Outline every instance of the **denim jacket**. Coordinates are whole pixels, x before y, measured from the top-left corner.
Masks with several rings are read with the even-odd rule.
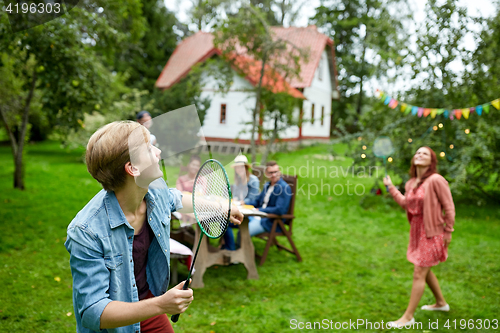
[[[78,213],[68,227],[65,246],[70,254],[70,263],[73,279],[73,301],[78,333],[100,332],[100,318],[105,306],[112,301],[135,302],[140,301],[134,275],[134,266],[132,253],[133,247],[134,230],[126,219],[114,193],[102,190]],[[168,189],[162,178],[162,189],[150,187],[145,197],[147,205],[147,220],[155,236],[149,248],[146,272],[148,284],[153,295],[158,296],[166,292],[169,284],[169,266],[170,250],[169,245],[171,212],[182,208],[182,194],[177,189]],[[113,333],[131,333],[140,332],[140,322],[132,325],[101,331]]]
[[[247,184],[240,184],[236,185],[236,184],[231,185],[231,190],[233,197],[237,199],[242,196],[244,196],[244,201],[246,205],[251,201],[256,199],[259,195],[260,191],[259,187],[260,185],[259,179],[255,175],[251,174],[249,180]]]
[[[266,194],[270,186],[270,182],[266,182],[264,186],[263,190],[257,198],[248,202],[248,204],[252,205],[258,208],[262,212],[270,214],[282,215],[286,214],[289,208],[292,196],[292,191],[289,185],[281,177],[274,186],[273,192],[270,196],[269,201],[266,208],[261,208]],[[261,218],[261,224],[267,232],[271,231],[274,219],[265,218]],[[281,229],[278,225],[277,231],[281,233]],[[287,219],[282,222],[287,223]]]

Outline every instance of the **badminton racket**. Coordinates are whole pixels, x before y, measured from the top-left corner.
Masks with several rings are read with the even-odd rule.
[[[225,169],[219,161],[212,159],[208,159],[200,168],[195,179],[192,194],[192,200],[194,215],[199,226],[202,232],[199,240],[197,249],[190,268],[188,276],[182,289],[187,291],[198,252],[204,235],[214,239],[220,238],[225,232],[228,226],[231,213],[231,193],[229,179]],[[179,318],[180,314],[176,314],[171,317],[172,322],[177,322]]]

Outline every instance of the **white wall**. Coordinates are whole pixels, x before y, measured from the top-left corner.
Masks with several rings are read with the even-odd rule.
[[[308,121],[303,122],[302,131],[302,136],[329,137],[331,113],[332,95],[332,88],[327,54],[324,49],[321,58],[322,65],[319,65],[315,73],[311,86],[304,89],[304,95],[307,99],[303,105],[304,119],[308,119]],[[310,123],[311,115],[312,103],[315,107],[314,124]],[[323,125],[321,125],[321,108],[324,107],[324,118]],[[319,80],[320,69],[322,72],[321,80]]]
[[[216,85],[215,80],[206,77],[206,83],[202,91],[202,98],[208,97],[212,100],[210,106],[207,111],[202,129],[205,136],[210,137],[233,139],[240,138],[238,139],[250,140],[251,135],[250,132],[251,126],[244,123],[251,121],[251,115],[255,105],[255,98],[252,91],[253,87],[247,80],[234,73],[233,80],[233,84],[229,92],[225,95],[215,91]],[[298,126],[288,128],[285,132],[280,134],[280,138],[298,138]],[[221,104],[226,104],[226,120],[225,124],[220,124],[220,116]],[[270,120],[266,120],[263,125],[265,129],[273,129],[274,123]],[[249,133],[240,133],[244,129]],[[255,140],[259,136],[255,134]]]
[[[207,112],[202,129],[205,136],[210,137],[233,139],[238,139],[250,140],[250,126],[243,123],[251,121],[251,113],[255,106],[255,98],[252,91],[253,87],[247,80],[234,73],[232,86],[229,92],[224,95],[216,91],[215,79],[206,78],[206,83],[202,91],[202,96],[211,98],[211,104]],[[310,87],[305,88],[303,94],[307,99],[303,104],[304,119],[310,119],[303,122],[302,136],[329,137],[332,99],[332,88],[327,54],[324,49],[321,60],[322,64],[317,69]],[[297,126],[292,126],[280,134],[280,138],[298,138],[299,130]],[[220,120],[221,104],[226,104],[226,122],[221,125]],[[271,130],[275,124],[270,120],[266,120],[263,127]],[[313,102],[315,106],[315,122],[311,125],[311,109]],[[321,125],[321,107],[325,107],[323,125]],[[298,120],[299,109],[293,113]],[[319,81],[319,73],[322,69],[322,77]],[[242,129],[249,132],[242,134]]]
[[[237,138],[246,139],[250,139],[250,133],[246,134],[239,134],[242,129],[248,129],[251,128],[243,123],[251,121],[251,113],[255,105],[255,99],[252,94],[244,90],[251,90],[253,87],[244,79],[234,73],[233,84],[229,92],[225,95],[215,91],[215,84],[214,80],[207,79],[207,83],[202,90],[202,98],[209,97],[211,100],[211,105],[207,111],[202,129],[205,136],[210,137],[233,139]],[[226,122],[223,124],[220,123],[221,104],[226,104]]]

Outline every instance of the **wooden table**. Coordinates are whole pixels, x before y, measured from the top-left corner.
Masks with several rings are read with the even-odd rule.
[[[263,213],[256,212],[249,210],[241,209],[239,210],[246,216],[239,227],[241,237],[240,248],[234,251],[217,249],[209,244],[207,235],[203,237],[195,264],[195,270],[190,287],[195,288],[204,288],[203,276],[207,268],[216,265],[229,265],[233,263],[243,263],[247,271],[247,279],[259,279],[255,261],[255,250],[249,233],[248,226],[249,221],[248,216],[267,216]],[[196,223],[195,236],[195,241],[193,247],[193,252],[195,252],[201,232],[199,225]]]

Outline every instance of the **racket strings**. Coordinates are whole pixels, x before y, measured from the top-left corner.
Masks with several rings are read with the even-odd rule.
[[[390,139],[386,137],[380,137],[375,140],[373,147],[373,151],[376,157],[386,157],[393,153],[394,152],[394,148]]]
[[[203,166],[196,180],[194,194],[194,204],[199,222],[208,236],[215,238],[220,237],[226,230],[228,222],[228,213],[230,196],[226,177],[221,167],[216,163],[208,163]]]

